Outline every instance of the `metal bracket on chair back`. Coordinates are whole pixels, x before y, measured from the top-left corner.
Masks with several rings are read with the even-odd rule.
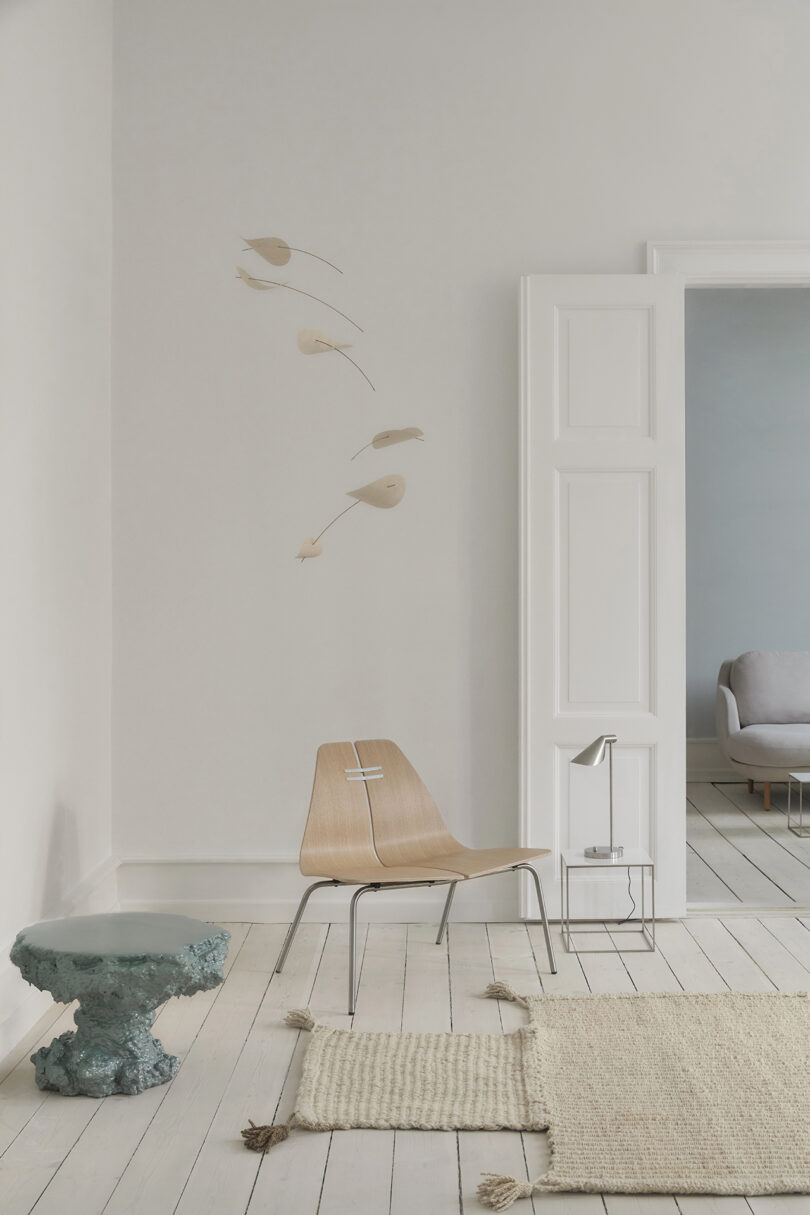
[[[343,769],[347,781],[365,781],[383,779],[382,767],[378,765],[373,766]],[[364,775],[369,772],[373,775]],[[349,775],[354,773],[361,775]]]

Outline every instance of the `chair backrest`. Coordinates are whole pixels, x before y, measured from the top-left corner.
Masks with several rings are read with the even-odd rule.
[[[387,739],[323,744],[318,750],[312,796],[300,854],[300,868],[303,875],[347,874],[353,870],[418,864],[462,847],[449,832],[427,788],[399,748]]]
[[[383,779],[367,781],[375,848],[383,865],[417,865],[430,858],[458,850],[461,846],[449,832],[433,799],[417,773],[397,745],[388,740],[366,740],[355,743],[360,762],[365,767],[380,766]]]
[[[810,723],[810,652],[751,651],[734,660],[728,681],[736,699],[741,725]]]
[[[348,779],[363,776],[357,771],[361,763],[351,742],[324,743],[318,750],[310,807],[301,847],[299,864],[302,874],[316,876],[351,872],[352,868],[383,868],[375,850],[369,806],[365,782],[361,779]]]

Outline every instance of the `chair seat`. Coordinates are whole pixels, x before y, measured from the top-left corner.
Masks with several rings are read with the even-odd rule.
[[[404,865],[400,866],[364,865],[352,865],[341,871],[338,866],[333,866],[331,871],[323,874],[324,878],[332,878],[343,883],[364,885],[371,884],[393,884],[406,882],[455,881],[461,880],[466,876],[460,872],[441,866]]]
[[[341,872],[336,865],[332,871],[323,875],[347,884],[393,884],[405,882],[458,881],[499,872],[538,857],[549,855],[548,849],[513,848],[475,849],[461,847],[456,851],[425,860],[422,865],[381,866],[375,865],[351,865]]]
[[[728,737],[725,748],[730,758],[742,764],[781,767],[806,766],[810,764],[810,724],[763,724],[751,725]]]
[[[462,847],[456,851],[436,857],[434,861],[425,861],[429,865],[435,864],[450,870],[456,870],[465,878],[472,878],[502,871],[535,858],[550,855],[549,849],[511,848],[476,849]]]

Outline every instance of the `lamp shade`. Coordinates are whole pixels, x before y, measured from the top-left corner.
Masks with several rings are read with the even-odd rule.
[[[599,764],[603,761],[607,744],[616,741],[617,735],[603,735],[590,744],[581,752],[570,761],[574,763],[587,766],[595,766]]]

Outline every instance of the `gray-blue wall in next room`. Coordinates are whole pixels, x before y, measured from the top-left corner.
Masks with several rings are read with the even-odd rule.
[[[810,649],[810,603],[805,595],[810,568],[810,289],[725,289],[689,289],[686,298],[687,594],[687,737],[714,737],[715,680],[721,661],[751,649]]]

